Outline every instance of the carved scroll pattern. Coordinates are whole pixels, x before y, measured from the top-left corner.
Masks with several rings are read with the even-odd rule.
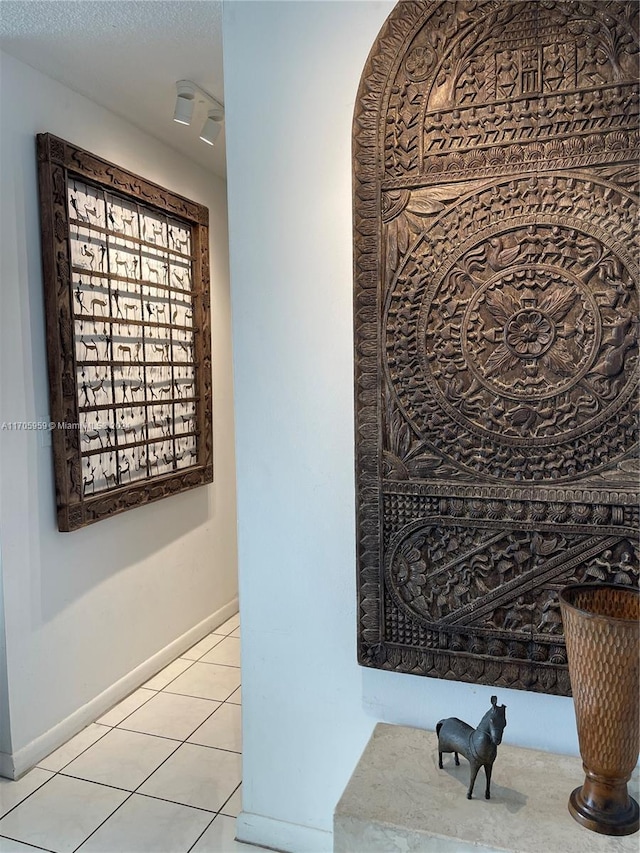
[[[638,583],[638,180],[638,8],[634,3],[491,2],[403,2],[394,10],[376,42],[363,78],[354,121],[356,369],[359,601],[359,659],[363,664],[435,676],[565,694],[570,690],[556,592],[569,581],[602,580]]]

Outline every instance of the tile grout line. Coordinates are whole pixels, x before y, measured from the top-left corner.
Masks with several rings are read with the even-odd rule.
[[[192,663],[199,663],[208,665],[213,666],[220,666],[224,667],[229,668],[241,669],[241,666],[237,664],[228,664],[222,663],[215,661],[205,661],[200,659],[192,661]],[[179,658],[183,660],[187,660],[189,659],[183,658]],[[186,668],[184,672],[187,672]],[[180,676],[176,676],[177,679]],[[207,652],[205,655],[209,653]]]
[[[137,708],[133,711],[126,715],[120,722],[116,724],[111,726],[111,728],[115,728],[120,725],[120,723],[127,719],[130,716],[145,705],[155,697],[161,690],[155,690],[152,688],[145,688],[144,685],[140,685],[140,687],[134,689],[121,700],[114,705],[99,718],[100,719],[110,713],[122,703],[126,701],[132,695],[142,689],[147,689],[153,692],[155,696],[151,696],[147,699]],[[110,725],[108,724],[102,724],[95,720],[95,724],[100,725]]]
[[[73,853],[80,849],[102,826],[125,805],[133,795],[131,791],[128,796],[93,830],[82,841],[78,846],[73,849]],[[93,783],[97,785],[101,783]]]
[[[224,703],[222,700],[204,700],[207,701],[215,701],[219,703],[217,707],[199,724],[184,738],[172,737],[168,735],[162,735],[155,733],[128,728],[120,724],[116,727],[121,731],[125,731],[136,734],[143,734],[154,737],[165,738],[163,739],[178,741],[185,744],[191,736],[215,714]],[[175,696],[184,695],[182,694],[178,694],[170,693],[168,695]],[[202,697],[197,697],[185,696],[185,698],[200,698]]]
[[[58,773],[55,771],[44,771],[46,772],[54,774],[48,778],[22,799],[0,816],[0,821],[2,820],[20,805],[28,799],[41,788],[49,782]],[[44,768],[32,768],[35,769],[40,769],[44,770]],[[0,830],[0,837],[2,836],[2,832]]]
[[[226,817],[232,817],[224,814],[222,810],[240,787],[242,784],[242,780],[234,790],[233,790],[230,796],[224,802],[220,810],[218,810],[209,824],[204,829],[201,834],[197,837],[192,845],[188,849],[186,853],[190,853],[203,836],[208,830],[216,819],[221,816]],[[236,816],[231,819],[236,820]]]
[[[225,802],[223,804],[221,808],[217,814],[224,814],[223,810],[236,793],[240,788],[242,784],[242,780],[232,792]],[[233,817],[235,820],[237,816],[225,815],[223,816]]]
[[[131,793],[149,799],[170,803],[186,809],[191,809],[200,812],[211,814],[215,817],[219,812],[218,810],[205,808],[201,806],[197,806],[180,802],[163,797],[158,796],[139,791],[136,791]]]
[[[153,691],[154,695],[145,700],[140,706],[123,718],[120,722],[115,725],[110,725],[94,721],[91,725],[98,725],[105,728],[105,732],[98,738],[66,763],[60,769],[53,771],[39,765],[35,765],[34,769],[39,769],[52,775],[12,807],[0,816],[0,820],[2,820],[18,807],[23,804],[34,794],[58,776],[75,779],[79,781],[125,792],[129,795],[90,833],[83,840],[73,851],[74,853],[108,821],[114,815],[129,801],[134,794],[184,807],[185,808],[190,808],[207,813],[213,813],[214,816],[188,850],[192,850],[204,833],[208,830],[215,819],[220,815],[236,819],[229,815],[224,815],[222,811],[227,804],[242,784],[242,779],[240,782],[223,803],[220,809],[216,810],[209,810],[201,807],[179,803],[174,800],[158,797],[144,793],[139,790],[157,770],[158,770],[179,750],[181,745],[188,745],[210,749],[214,749],[231,754],[242,755],[242,751],[229,750],[219,747],[214,747],[204,744],[188,743],[188,739],[225,704],[233,705],[235,707],[241,707],[241,704],[230,702],[231,697],[241,688],[241,684],[230,693],[225,700],[212,700],[207,697],[198,697],[187,694],[176,694],[166,689],[181,675],[185,673],[192,667],[195,662],[205,662],[200,659],[218,646],[218,642],[206,652],[199,658],[190,662],[188,666],[177,676],[167,683],[164,687],[159,689],[149,688],[145,688],[145,684],[140,685],[120,701],[124,701],[135,692],[140,689],[146,689]],[[70,764],[108,735],[112,731],[117,728],[137,711],[143,707],[160,693],[165,691],[170,695],[182,695],[188,698],[201,698],[220,703],[216,709],[204,720],[184,739],[175,739],[160,735],[154,735],[144,732],[138,732],[124,728],[120,729],[122,731],[128,731],[173,741],[177,744],[176,748],[150,773],[146,776],[134,790],[130,791],[127,789],[87,779],[63,772]],[[214,631],[202,638],[213,635],[221,637],[220,643],[224,638],[230,637],[233,632],[237,630],[241,626],[235,626],[228,634],[218,634]],[[4,836],[0,831],[0,838],[3,837],[21,844],[31,844],[19,839],[13,839],[9,836]],[[40,847],[37,845],[29,845],[37,849],[45,851],[48,853],[55,853],[47,848]],[[229,668],[241,669],[241,667],[229,664],[216,664],[220,666],[225,666]],[[179,656],[169,663],[167,667],[179,659],[186,660],[190,660],[179,655]],[[100,716],[104,716],[107,714],[121,703],[117,703],[110,709]],[[240,639],[240,637],[236,637],[233,639]],[[161,669],[157,675],[164,670]],[[61,749],[65,744],[58,748]]]
[[[165,692],[170,695],[177,696],[185,696],[186,698],[201,699],[205,699],[209,701],[214,701],[218,702],[222,704],[226,703],[233,693],[237,691],[238,687],[236,687],[229,695],[226,699],[213,699],[213,698],[184,693],[177,693],[173,691],[168,690],[160,692]],[[228,703],[231,704],[240,704],[238,703]]]
[[[139,789],[157,770],[177,752],[181,745],[185,745],[187,741],[175,741],[178,745],[155,769],[144,778],[134,790],[127,789],[114,785],[109,785],[103,782],[99,782],[63,772],[64,768],[58,771],[45,771],[53,774],[50,778],[46,780],[23,799],[1,816],[4,818],[20,805],[24,803],[37,791],[57,776],[73,779],[90,784],[108,788],[112,790],[121,791],[128,794],[121,804],[112,812],[87,836],[83,840],[78,847],[74,848],[74,853],[135,794],[149,798],[200,811],[213,814],[214,818],[221,813],[223,809],[241,785],[242,781],[240,782],[223,803],[220,809],[215,810],[178,802],[164,797],[160,797],[142,792]],[[189,744],[195,746],[199,746],[209,749],[215,749],[232,754],[240,755],[243,753],[230,750],[226,750],[216,747],[211,747],[201,744]],[[0,831],[0,837],[6,837],[19,843],[26,844],[30,843],[17,839],[13,839],[8,836],[3,836]],[[39,848],[47,851],[47,853],[54,853],[47,848]],[[209,823],[203,832],[211,825]]]
[[[221,702],[218,708],[214,711],[184,739],[172,737],[165,735],[154,734],[133,729],[121,728],[118,727],[119,731],[151,737],[157,738],[188,746],[200,746],[209,749],[215,749],[236,754],[242,754],[241,751],[229,749],[224,747],[212,746],[208,744],[193,742],[188,740],[200,727],[210,720],[219,709],[225,702]],[[61,775],[73,776],[73,774],[63,772],[65,768],[57,772]],[[238,704],[233,707],[241,707]],[[73,777],[77,779],[83,777]],[[96,783],[100,785],[105,783]],[[173,695],[181,695],[179,694],[170,694]]]
[[[209,829],[212,825],[218,816],[219,812],[214,815],[212,819],[203,830],[200,834],[194,841],[192,845],[187,849],[186,853],[190,853],[203,836]]]
[[[92,725],[99,725],[103,727],[107,730],[94,741],[87,746],[72,758],[55,771],[49,770],[45,767],[41,765],[36,765],[36,768],[57,774],[63,770],[71,763],[82,755],[89,749],[105,737],[114,727],[94,722],[90,724],[83,729],[74,737],[76,737]],[[67,744],[64,744],[58,749],[62,749]],[[54,750],[50,755],[54,754],[57,750]]]
[[[27,844],[27,842],[24,842],[10,836],[0,834],[0,839],[4,838],[5,839],[29,846],[31,846],[33,849],[45,851],[45,853],[57,853],[54,851],[49,848],[45,848],[38,845],[32,844]]]
[[[68,774],[59,773],[55,775],[61,775],[91,784],[96,784],[125,792],[129,795],[74,849],[74,853],[93,835],[134,796],[134,794],[152,799],[170,803],[186,808],[192,808],[207,813],[213,813],[212,821],[208,824],[204,831],[209,827],[219,812],[216,810],[209,810],[197,806],[189,805],[172,800],[143,793],[140,789],[185,743],[185,741],[175,741],[177,745],[175,749],[156,767],[143,779],[135,789],[131,790],[108,785],[79,777],[73,777]],[[224,801],[223,806],[229,801],[230,797]],[[233,796],[234,791],[230,796]]]

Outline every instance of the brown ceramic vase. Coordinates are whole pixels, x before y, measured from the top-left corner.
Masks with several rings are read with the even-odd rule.
[[[583,785],[572,792],[568,809],[576,821],[591,830],[608,835],[619,836],[631,834],[639,829],[639,805],[627,792],[627,783],[636,764],[639,752],[639,636],[640,596],[636,589],[606,584],[581,584],[567,587],[559,593],[580,750],[586,777]]]

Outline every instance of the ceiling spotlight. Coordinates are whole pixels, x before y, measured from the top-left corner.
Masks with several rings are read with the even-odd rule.
[[[194,84],[189,81],[182,81],[176,82],[177,96],[174,114],[174,121],[186,125],[190,125],[194,108],[196,88]]]
[[[215,142],[220,133],[224,116],[223,111],[218,108],[216,109],[209,110],[207,118],[200,134],[200,139],[210,145],[214,145]]]
[[[174,115],[174,121],[188,126],[191,122],[196,101],[201,104],[206,103],[209,107],[206,120],[199,138],[213,146],[220,133],[224,116],[224,105],[196,83],[188,80],[181,80],[176,83],[177,93],[177,98]]]

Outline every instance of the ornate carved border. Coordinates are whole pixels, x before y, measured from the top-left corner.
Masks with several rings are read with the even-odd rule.
[[[381,194],[384,166],[381,156],[380,120],[384,107],[383,101],[388,81],[402,49],[425,19],[425,3],[408,0],[402,3],[401,13],[396,9],[386,21],[367,60],[356,100],[353,128],[354,260],[354,316],[356,440],[356,504],[359,625],[358,660],[363,665],[382,667],[388,659],[384,645],[380,573],[382,527],[380,523],[381,470],[377,447],[381,415],[379,403],[381,390],[381,371],[377,357],[380,344],[381,288],[380,252]]]
[[[211,336],[209,282],[208,209],[50,134],[37,135],[43,268],[50,398],[58,525],[60,531],[70,531],[130,509],[213,481]],[[127,295],[139,298],[140,315],[132,329],[145,339],[143,328],[161,330],[167,343],[157,346],[156,362],[148,361],[144,353],[134,365],[130,346],[120,345],[120,358],[114,358],[116,347],[106,344],[103,359],[95,362],[106,373],[111,370],[111,412],[126,404],[117,402],[113,370],[119,370],[124,397],[132,387],[125,375],[135,370],[147,377],[147,367],[167,368],[172,381],[165,394],[173,413],[186,397],[195,415],[189,423],[191,441],[188,459],[176,459],[175,421],[173,439],[174,455],[155,467],[149,455],[152,444],[160,445],[147,426],[131,441],[124,434],[124,441],[108,429],[108,445],[104,445],[105,434],[96,435],[97,449],[88,452],[80,419],[85,410],[97,416],[106,406],[89,406],[96,403],[80,385],[78,370],[85,370],[78,352],[83,339],[76,324],[114,329],[116,323],[124,327],[120,306],[116,317],[112,293],[122,287]],[[168,263],[163,286],[159,273],[154,280],[143,282],[142,259],[138,268],[113,269],[108,260],[94,271],[104,299],[94,301],[103,307],[99,317],[95,305],[83,313],[83,304],[93,292],[79,290],[76,277],[83,272],[72,252],[73,241],[102,239],[105,244],[117,233],[97,224],[85,213],[70,210],[70,183],[79,181],[92,192],[103,194],[105,216],[108,209],[105,195],[164,223],[165,240],[171,223],[190,239],[191,253],[182,252],[184,269],[190,276],[190,287],[184,303],[190,309],[188,335],[190,354],[181,368],[193,370],[193,384],[173,383],[178,331],[176,289],[172,289]],[[91,489],[82,465],[91,470],[91,453],[135,454],[143,461],[135,478],[127,478],[119,462],[101,490]],[[159,252],[155,265],[160,270],[160,250],[131,230],[129,234],[121,221],[120,239],[133,247],[130,253]],[[142,392],[140,411],[150,412],[146,388]],[[145,292],[156,292],[156,303],[146,302],[148,314],[145,320]],[[181,245],[173,243],[173,257],[179,261]],[[93,282],[94,263],[83,274]],[[164,311],[151,322],[154,306]],[[83,227],[88,238],[77,238]]]

